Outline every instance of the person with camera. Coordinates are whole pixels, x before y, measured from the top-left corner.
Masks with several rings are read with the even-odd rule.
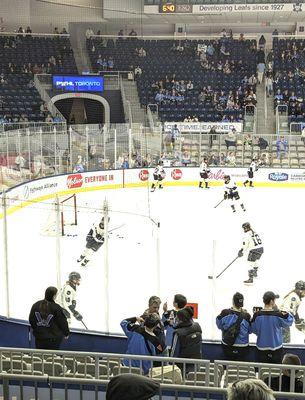
[[[149,356],[155,356],[160,355],[164,351],[164,347],[159,339],[154,332],[155,329],[160,322],[160,316],[156,313],[151,313],[146,315],[144,319],[140,317],[133,317],[124,319],[120,324],[127,338],[127,349],[126,354]],[[133,367],[142,368],[143,374],[148,375],[149,371],[153,366],[153,362],[146,360],[141,362],[140,360],[124,359],[122,363],[126,366],[130,365]]]
[[[225,359],[236,361],[246,361],[248,356],[249,348],[249,338],[251,315],[243,308],[244,302],[244,297],[240,292],[236,292],[233,297],[232,301],[233,301],[232,307],[227,309],[223,309],[216,319],[216,325],[222,332],[222,347]]]

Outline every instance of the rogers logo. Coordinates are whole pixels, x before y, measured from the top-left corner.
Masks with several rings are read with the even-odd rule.
[[[223,180],[224,176],[225,176],[225,172],[221,169],[216,172],[210,172],[209,175],[209,179],[219,180]]]
[[[173,169],[171,173],[172,178],[175,180],[180,180],[182,177],[182,170],[180,169]]]
[[[83,184],[83,178],[81,174],[76,174],[72,175],[69,175],[67,179],[67,187],[70,188],[77,188],[82,186]]]
[[[149,171],[145,169],[146,170],[141,170],[139,173],[139,177],[141,181],[147,181],[149,177]]]

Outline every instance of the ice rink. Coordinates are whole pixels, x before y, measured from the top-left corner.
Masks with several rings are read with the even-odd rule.
[[[223,189],[217,186],[207,190],[190,187],[166,187],[151,194],[148,188],[141,188],[93,191],[77,194],[78,226],[68,228],[69,235],[60,238],[61,280],[63,284],[71,271],[79,271],[82,279],[78,292],[77,310],[82,314],[88,327],[93,330],[105,331],[107,327],[105,309],[107,281],[109,289],[109,332],[121,334],[120,321],[124,318],[142,314],[151,295],[159,294],[162,300],[171,306],[174,294],[181,293],[187,296],[189,302],[199,303],[199,319],[205,339],[219,339],[220,335],[215,324],[215,317],[224,308],[231,306],[231,298],[237,290],[245,295],[245,308],[252,313],[252,306],[261,306],[263,293],[270,289],[282,297],[293,289],[296,281],[305,279],[304,264],[304,233],[302,217],[305,200],[305,190],[300,188],[240,188],[240,193],[247,210],[243,213],[239,207],[234,215],[228,202],[223,202],[217,209],[213,207],[222,199]],[[8,215],[8,243],[10,298],[10,313],[12,317],[27,319],[32,304],[43,297],[45,288],[56,284],[56,238],[41,233],[52,209],[52,199],[42,203],[34,204]],[[241,224],[249,221],[263,241],[265,252],[261,260],[258,277],[252,287],[244,285],[248,269],[245,257],[239,259],[217,280],[209,280],[208,276],[219,272],[235,258],[242,244],[243,232]],[[110,212],[109,230],[124,225],[109,235],[108,256],[109,273],[108,280],[105,274],[105,247],[100,248],[86,268],[81,268],[76,261],[85,246],[85,238],[93,223],[100,219],[104,198],[108,201]],[[293,343],[304,343],[304,336],[293,327]],[[299,316],[305,317],[304,306],[300,305]],[[81,324],[74,320],[72,326],[82,328]],[[1,225],[0,241],[3,242],[3,230]],[[161,223],[159,229],[153,221]],[[158,234],[160,244],[158,257]]]

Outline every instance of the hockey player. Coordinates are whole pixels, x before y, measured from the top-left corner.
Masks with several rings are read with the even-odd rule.
[[[248,178],[243,184],[245,188],[248,183],[250,187],[253,187],[253,182],[254,174],[258,169],[259,162],[255,159],[257,158],[253,158],[247,171],[248,177]]]
[[[80,285],[81,277],[79,273],[74,271],[69,274],[68,280],[60,290],[57,295],[56,302],[61,306],[69,324],[71,323],[71,312],[75,320],[82,321],[83,317],[76,309],[76,288]]]
[[[291,291],[284,297],[282,305],[281,310],[291,313],[295,319],[295,325],[297,329],[305,334],[305,323],[304,319],[300,318],[298,314],[298,309],[301,303],[303,297],[305,297],[305,282],[301,280],[295,283],[295,288]],[[289,326],[283,330],[284,343],[290,343],[291,339],[290,330]]]
[[[240,258],[248,251],[248,255],[247,260],[249,263],[250,268],[248,272],[249,278],[243,282],[246,284],[253,284],[253,277],[257,277],[258,266],[257,262],[261,257],[264,251],[262,241],[259,236],[251,227],[250,223],[247,222],[241,225],[245,233],[242,249],[239,250],[238,255]]]
[[[199,188],[203,188],[202,184],[204,183],[205,184],[205,188],[209,189],[207,178],[208,180],[208,175],[210,171],[209,167],[208,166],[207,160],[208,159],[204,158],[200,166],[200,178],[201,178],[199,182]]]
[[[77,261],[78,262],[80,262],[82,267],[85,267],[90,260],[93,254],[103,245],[105,238],[104,239],[105,233],[104,227],[105,229],[104,216],[101,221],[98,223],[94,224],[87,235],[86,240],[86,248],[83,253]],[[108,218],[108,222],[110,220],[109,216]]]
[[[243,211],[247,211],[246,210],[244,206],[243,203],[240,202],[240,197],[238,192],[236,183],[231,181],[231,177],[229,175],[225,175],[224,178],[224,183],[225,187],[224,198],[226,200],[232,200],[232,202],[239,201],[240,206]],[[235,206],[233,202],[231,205],[231,207],[234,213],[236,212]]]
[[[154,192],[158,184],[159,189],[163,189],[162,182],[164,180],[165,176],[165,171],[163,167],[163,163],[164,162],[160,161],[158,166],[155,169],[153,175],[154,181],[152,184],[151,188],[151,192]]]

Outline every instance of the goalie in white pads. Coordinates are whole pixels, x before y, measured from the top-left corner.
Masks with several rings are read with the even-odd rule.
[[[208,174],[210,173],[210,169],[209,169],[207,160],[208,159],[204,158],[200,166],[200,175],[199,188],[203,188],[202,184],[204,183],[205,184],[205,188],[209,189],[208,182]]]
[[[71,323],[71,313],[75,319],[82,322],[83,317],[76,309],[76,288],[80,285],[81,277],[78,272],[72,272],[69,274],[68,281],[64,285],[59,291],[56,298],[56,302],[61,306],[69,324]]]
[[[224,197],[225,200],[231,200],[232,202],[231,207],[234,213],[236,212],[235,204],[233,203],[237,202],[239,203],[242,210],[246,211],[244,204],[240,201],[240,197],[237,188],[237,184],[230,179],[232,178],[228,175],[224,175],[224,184],[225,188]]]
[[[295,288],[291,291],[284,297],[283,302],[281,306],[281,310],[288,312],[294,316],[295,320],[295,327],[300,331],[305,334],[305,320],[299,316],[298,311],[299,307],[301,304],[302,300],[305,296],[305,282],[301,280],[295,283]],[[283,343],[290,343],[291,339],[290,328],[283,328]]]
[[[95,223],[88,233],[86,239],[86,247],[84,251],[80,257],[76,262],[80,262],[82,267],[85,267],[90,260],[93,254],[104,244],[105,238],[104,239],[105,233],[105,223],[104,216],[101,221],[99,223]],[[109,216],[108,218],[108,222],[110,220]]]
[[[248,254],[247,260],[249,264],[250,269],[248,270],[248,274],[249,278],[243,282],[246,284],[253,284],[253,277],[257,277],[258,265],[257,261],[260,259],[264,251],[262,241],[258,234],[252,229],[250,223],[247,222],[242,225],[245,235],[243,240],[243,244],[242,248],[238,251],[238,256],[241,257],[247,252]]]
[[[159,189],[163,189],[162,182],[164,180],[166,173],[165,175],[165,170],[164,170],[162,161],[160,161],[158,166],[155,169],[153,173],[154,182],[152,184],[151,189],[151,193],[152,191],[153,193],[158,185]]]
[[[248,179],[242,184],[246,187],[248,183],[250,187],[254,187],[253,184],[254,175],[257,170],[258,170],[259,162],[254,158],[253,158],[251,163],[247,171]]]

